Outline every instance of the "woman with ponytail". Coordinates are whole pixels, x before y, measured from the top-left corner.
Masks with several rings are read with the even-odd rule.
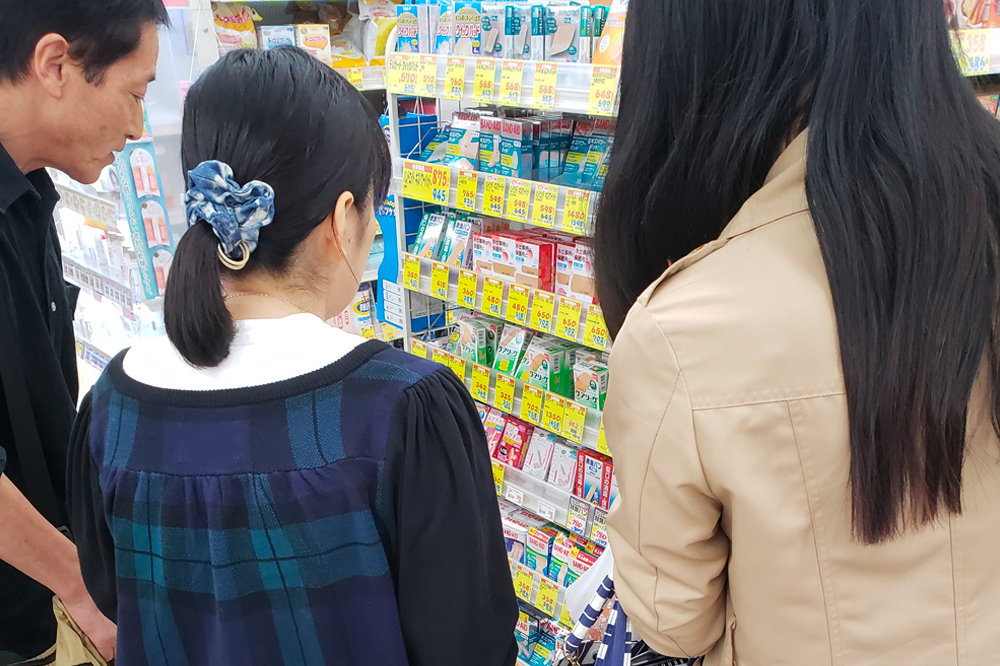
[[[619,601],[643,639],[665,655],[707,656],[707,665],[988,666],[1000,662],[1000,123],[982,108],[957,66],[941,0],[631,0],[624,43],[619,127],[597,221],[596,264],[599,295],[614,341],[604,422],[621,492],[608,520]]]
[[[218,664],[386,666],[461,665],[512,666],[517,655],[513,631],[518,616],[482,425],[468,391],[450,371],[373,341],[367,342],[325,324],[350,304],[375,236],[374,208],[386,197],[391,175],[390,156],[376,116],[360,94],[334,71],[296,48],[230,52],[193,84],[185,104],[181,158],[188,173],[188,232],[180,239],[164,300],[167,338],[145,341],[115,357],[82,405],[71,445],[69,468],[70,514],[85,580],[100,609],[119,624],[117,664]]]

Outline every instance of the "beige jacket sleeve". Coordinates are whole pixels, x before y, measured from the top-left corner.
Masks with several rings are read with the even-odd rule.
[[[726,568],[730,543],[721,528],[722,505],[710,490],[701,463],[684,376],[666,334],[643,305],[635,305],[614,345],[610,370],[611,383],[604,417],[608,443],[613,455],[620,495],[609,519],[610,544],[615,558],[615,585],[623,607],[644,641],[664,655],[695,657],[707,654],[723,635],[726,612]]]

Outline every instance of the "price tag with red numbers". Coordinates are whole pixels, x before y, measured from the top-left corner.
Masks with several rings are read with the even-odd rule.
[[[558,63],[553,63],[535,62],[533,89],[532,92],[532,106],[537,109],[550,110],[554,108],[554,99],[558,70]]]

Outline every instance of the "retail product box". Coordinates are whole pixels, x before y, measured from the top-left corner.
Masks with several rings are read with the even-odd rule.
[[[503,437],[503,433],[509,417],[499,410],[493,409],[487,416],[484,424],[490,456],[495,457]]]
[[[531,529],[545,527],[547,523],[543,520],[532,515],[522,510],[516,510],[508,515],[502,517],[503,532],[507,547],[508,557],[515,562],[525,565],[525,559],[528,535]]]
[[[423,217],[420,228],[414,242],[412,254],[422,258],[434,259],[438,256],[441,243],[446,231],[447,218],[444,214],[430,213]]]
[[[569,296],[574,299],[586,305],[596,303],[596,292],[594,268],[594,258],[593,247],[591,239],[581,239],[577,242],[574,255],[573,272],[570,283]]]
[[[609,496],[609,509],[614,506],[615,502],[618,497],[619,493],[617,480],[616,476],[613,471],[611,479],[611,486]]]
[[[577,579],[588,571],[597,561],[597,557],[587,552],[577,550],[574,554],[575,555],[569,563],[569,568],[565,576],[564,582],[566,586],[572,585]]]
[[[566,361],[567,346],[561,341],[552,339],[536,338],[529,346],[527,353],[527,359],[529,375],[528,383],[542,389],[566,397],[570,397],[566,382],[569,376]]]
[[[607,510],[611,489],[611,479],[613,471],[613,463],[609,457],[594,451],[585,450],[578,453],[575,494],[585,500]]]
[[[439,0],[439,11],[436,32],[436,36],[434,48],[434,52],[439,55],[451,55],[454,50],[454,10],[452,0]]]
[[[551,484],[560,489],[571,493],[575,491],[575,482],[577,470],[577,464],[578,450],[558,441],[553,447],[547,480]]]
[[[517,275],[517,262],[516,255],[518,235],[512,232],[498,232],[493,235],[492,242],[492,272],[499,277],[512,281]]]
[[[529,330],[513,325],[506,325],[503,330],[498,340],[495,356],[494,368],[502,374],[513,376],[526,353],[527,349],[531,342],[533,335]]]
[[[532,122],[514,118],[516,119],[502,119],[500,147],[501,155],[501,174],[510,177],[531,179],[532,173]]]
[[[492,233],[475,233],[472,238],[473,248],[472,260],[473,270],[488,276],[493,276]]]
[[[550,6],[547,9],[546,21],[545,60],[560,62],[579,62],[580,50],[581,15],[579,6],[565,5],[567,6]]]
[[[450,125],[445,125],[442,129],[438,130],[428,145],[423,150],[420,155],[420,161],[435,164],[443,162],[446,155],[450,133]]]
[[[602,363],[585,361],[576,363],[573,370],[574,374],[574,400],[593,409],[603,410],[608,386],[608,367]]]
[[[445,164],[463,169],[475,169],[478,164],[479,158],[480,126],[480,114],[464,111],[453,113],[448,147],[446,151]]]
[[[480,116],[479,171],[486,173],[500,174],[501,153],[500,148],[503,119],[496,116]]]
[[[550,554],[550,559],[548,577],[556,582],[561,586],[565,585],[566,577],[570,564],[575,558],[575,553],[578,552],[575,542],[569,534],[561,533],[554,538]]]
[[[493,410],[489,406],[484,404],[477,401],[475,403],[478,414],[481,422],[485,428],[486,419]]]
[[[620,66],[622,62],[623,44],[625,25],[628,6],[628,0],[614,0],[604,22],[597,48],[593,57],[593,63],[600,65],[615,65]]]
[[[553,287],[556,258],[556,244],[543,238],[523,235],[516,241],[515,252],[517,273],[514,280],[519,284],[546,291],[553,292]]]
[[[437,38],[436,33],[440,9],[438,5],[430,5],[426,4],[416,5],[397,5],[397,51],[403,53],[435,53]]]
[[[529,531],[526,538],[526,550],[525,565],[530,569],[544,576],[548,576],[551,553],[556,539],[562,532],[551,526],[546,525],[538,527],[532,527]]]
[[[441,261],[454,268],[463,268],[466,264],[466,253],[471,241],[473,223],[467,218],[457,216],[454,221],[448,225],[440,255]]]
[[[267,50],[277,48],[283,46],[295,46],[295,26],[263,26],[258,29],[258,40],[262,49]]]
[[[556,246],[556,263],[555,261],[554,291],[557,295],[570,297],[571,289],[571,283],[573,275],[573,265],[575,260],[576,248],[576,243],[573,241],[557,241]]]
[[[557,441],[556,435],[537,428],[531,438],[524,461],[523,470],[534,477],[544,481],[547,477],[552,458],[553,451]]]
[[[458,321],[459,337],[459,356],[479,364],[492,365],[494,353],[495,336],[492,330],[479,318],[468,316]]]
[[[481,54],[481,27],[482,3],[478,0],[454,0],[454,54],[458,56],[472,56]]]
[[[595,120],[595,127],[593,133],[589,138],[587,155],[584,162],[581,183],[586,186],[597,178],[599,166],[609,148],[610,143],[609,139],[616,127],[616,121],[612,118],[600,118]]]
[[[254,19],[260,19],[256,12],[248,6],[232,4],[219,4],[213,6],[214,25],[219,54],[221,56],[233,50],[257,48],[257,38],[254,28]]]
[[[499,58],[511,57],[505,53],[504,48],[505,41],[503,37],[505,18],[505,3],[497,2],[482,2],[480,38],[481,42],[481,55]]]
[[[300,24],[295,27],[296,46],[304,50],[328,66],[332,66],[332,58],[330,28],[328,24]]]
[[[503,432],[503,436],[494,456],[497,460],[521,470],[523,460],[523,455],[534,431],[534,427],[528,424],[515,419],[508,419]]]
[[[509,3],[505,9],[504,36],[506,57],[514,59],[528,59],[530,55],[530,44],[529,40],[530,28],[530,7],[521,4]]]

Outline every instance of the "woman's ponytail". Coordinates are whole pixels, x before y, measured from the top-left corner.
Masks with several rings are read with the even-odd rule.
[[[197,367],[216,367],[226,358],[235,335],[234,321],[225,303],[221,279],[222,265],[218,257],[219,239],[209,224],[203,220],[193,225],[178,242],[164,298],[164,321],[168,338],[186,361]]]

